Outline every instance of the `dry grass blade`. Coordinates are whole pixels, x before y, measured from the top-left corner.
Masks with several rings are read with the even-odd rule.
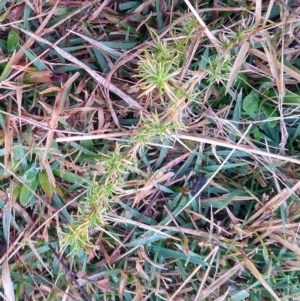
[[[217,254],[217,252],[219,248],[217,247],[216,246],[212,252],[212,255],[210,260],[209,265],[207,268],[204,276],[196,296],[194,300],[195,301],[201,300],[200,297],[201,293],[202,295],[203,288],[205,284],[206,281],[204,280],[208,279],[209,273],[213,265],[213,261],[214,261]]]
[[[139,250],[138,253],[141,257],[142,258],[145,260],[151,265],[156,268],[164,270],[168,270],[162,265],[159,265],[154,262],[148,257],[145,251],[145,249],[142,245]]]
[[[257,280],[261,282],[261,283],[272,296],[273,296],[274,300],[279,301],[281,300],[274,291],[265,280],[264,278],[253,263],[247,256],[241,248],[238,248],[243,258],[243,262],[245,266],[252,274]]]
[[[176,137],[183,140],[187,140],[205,143],[213,145],[216,145],[233,149],[244,151],[251,154],[256,154],[276,159],[288,162],[292,162],[300,165],[300,160],[293,158],[266,152],[251,148],[233,144],[212,138],[209,138],[184,134],[179,132]],[[58,142],[81,141],[81,140],[104,139],[111,138],[120,137],[128,135],[133,135],[135,132],[122,132],[120,133],[103,134],[97,135],[87,135],[83,137],[73,137],[57,138],[56,141]]]
[[[249,49],[249,45],[250,45],[248,41],[244,41],[241,47],[233,65],[227,82],[225,94],[227,94],[239,71],[244,61]]]
[[[151,5],[152,5],[153,1],[154,0],[147,0],[140,5],[140,6],[135,9],[134,13],[140,14],[138,13],[140,13]]]
[[[156,185],[162,183],[171,179],[174,175],[174,173],[170,172],[165,174],[164,172],[160,171],[156,173],[142,186],[144,187],[139,188],[136,193],[132,206],[135,207],[142,199],[146,199],[144,198],[151,193],[152,195],[152,191],[155,186]]]
[[[73,18],[79,14],[85,9],[86,9],[92,5],[92,2],[85,2],[84,4],[80,5],[80,8],[67,15],[67,17],[59,21],[54,25],[44,29],[43,32],[43,33],[47,34],[52,32],[58,28],[59,26],[63,26],[66,21],[68,20],[72,20],[72,18]],[[39,35],[42,36],[42,34]]]
[[[8,263],[8,261],[7,259],[3,262],[2,267],[2,281],[4,289],[5,297],[7,301],[15,301],[15,297],[13,284],[10,275],[10,271]]]
[[[198,31],[195,36],[196,37],[192,40],[192,44],[189,47],[186,58],[186,61],[184,62],[180,76],[180,82],[182,82],[185,75],[190,64],[191,63],[198,48],[203,34],[203,30],[200,28],[196,31]]]
[[[112,1],[110,0],[104,0],[98,8],[94,11],[93,12],[89,17],[87,21],[89,23],[90,23],[96,18],[97,18],[103,9],[104,8]]]
[[[135,132],[133,131],[125,131],[121,132],[109,133],[106,134],[92,135],[78,136],[58,138],[56,138],[56,142],[66,142],[79,141],[83,141],[97,139],[112,139],[122,137],[131,136],[135,134]],[[78,135],[83,135],[80,133],[78,133]],[[71,133],[74,134],[76,133]]]
[[[198,218],[201,219],[205,220],[208,224],[211,224],[211,228],[216,228],[218,231],[218,233],[223,233],[221,232],[228,234],[226,235],[231,235],[228,231],[224,230],[226,229],[221,227],[220,226],[211,220],[210,220],[201,214],[194,212],[191,211],[187,209],[185,211],[191,214],[192,217],[193,215]],[[217,214],[217,211],[216,212]]]
[[[242,264],[237,264],[232,268],[228,270],[224,273],[216,280],[211,283],[208,287],[202,290],[198,297],[197,301],[205,300],[205,298],[206,298],[214,292],[223,284],[226,282],[242,268]]]
[[[279,65],[277,60],[276,53],[276,52],[271,42],[271,40],[270,35],[266,32],[265,31],[264,35],[266,39],[267,47],[263,44],[262,45],[268,59],[271,71],[272,74],[275,79],[276,84],[278,91],[278,109],[280,116],[281,138],[282,136],[281,141],[279,145],[280,149],[280,154],[283,155],[285,154],[285,148],[289,135],[287,131],[285,123],[283,119],[283,99],[285,92],[285,86],[282,76],[283,78],[283,73],[281,69],[282,69],[283,63]]]
[[[100,45],[102,44],[98,42],[93,39],[86,36],[78,32],[76,32],[72,30],[67,30],[70,32],[82,38],[88,42],[90,44],[100,50],[105,51],[109,51],[110,54],[118,58],[122,56],[122,53],[115,50],[104,45]]]
[[[245,223],[245,225],[249,225],[253,220],[256,224],[258,217],[260,217],[260,216],[264,219],[268,218],[269,216],[274,210],[275,209],[286,200],[287,190],[288,189],[284,189],[277,194],[271,199],[262,207],[251,216]]]
[[[255,27],[258,28],[260,24],[261,20],[262,3],[262,1],[260,0],[256,0],[255,5]]]
[[[167,233],[163,232],[162,232],[158,229],[154,228],[156,227],[146,225],[142,223],[139,221],[135,221],[118,216],[108,215],[104,217],[107,218],[108,221],[111,221],[117,223],[122,223],[132,225],[139,228],[144,229],[148,231],[157,233],[165,237],[170,238],[176,241],[180,241],[180,239]],[[122,246],[123,248],[123,245]]]
[[[280,69],[280,66],[282,66],[284,72],[294,78],[298,81],[300,82],[300,74],[297,72],[293,70],[289,67],[285,65],[281,65],[281,63],[276,60],[277,65]],[[267,55],[260,51],[256,49],[250,49],[249,52],[250,53],[262,59],[267,62],[268,62],[268,58]]]
[[[281,191],[277,194],[271,199],[261,208],[246,221],[245,224],[246,225],[250,224],[252,221],[256,221],[259,216],[263,214],[267,214],[272,212],[276,209],[282,204],[287,201],[288,198],[292,195],[296,193],[296,191],[300,189],[300,181],[299,181],[291,188],[286,188]]]
[[[270,2],[268,4],[268,8],[266,13],[264,17],[263,27],[264,26],[267,24],[267,23],[269,19],[269,17],[271,13],[271,11],[274,5],[274,0],[270,0]]]
[[[277,234],[272,233],[268,233],[268,236],[275,241],[279,243],[283,246],[292,251],[296,254],[298,260],[300,260],[300,248],[293,244],[288,241]]]
[[[12,130],[13,125],[13,121],[11,117],[7,115],[6,122],[5,142],[4,140],[5,147],[4,162],[5,169],[7,169],[9,161],[9,158],[11,154],[13,137],[13,128]]]
[[[122,270],[120,270],[121,278],[119,287],[118,291],[118,295],[121,301],[122,299],[123,301],[123,298],[126,286],[127,285],[128,273]]]
[[[244,151],[250,154],[257,154],[263,156],[272,158],[288,162],[292,162],[298,164],[300,164],[300,160],[296,159],[292,157],[288,157],[262,151],[248,147],[244,147],[239,145],[233,144],[228,143],[223,141],[212,138],[198,137],[181,133],[178,133],[177,136],[179,139],[195,141],[209,144],[214,145],[222,146],[228,148]]]
[[[208,240],[209,239],[209,235],[207,232],[198,230],[188,229],[181,227],[180,231],[185,234],[192,235],[196,237],[200,237]],[[160,230],[177,231],[178,231],[178,228],[176,227],[161,225],[157,225],[159,226],[153,226],[154,229],[158,228]]]
[[[263,42],[262,45],[263,46],[265,53],[266,57],[267,57],[271,72],[272,75],[275,80],[277,88],[278,88],[279,94],[283,94],[284,90],[284,84],[280,77],[280,70],[279,72],[281,65],[277,60],[276,53],[271,41],[270,35],[267,32],[264,34],[267,45],[267,47]]]
[[[221,53],[223,53],[223,51],[218,40],[217,39],[212,33],[206,25],[195,9],[191,4],[189,0],[184,0],[187,5],[199,23],[203,28],[204,32],[210,41],[217,50]]]

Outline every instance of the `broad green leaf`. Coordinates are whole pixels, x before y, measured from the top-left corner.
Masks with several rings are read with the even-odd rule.
[[[0,16],[0,21],[1,23],[5,21],[7,17],[8,13],[9,15],[10,10],[7,10],[6,12],[1,15]],[[0,9],[1,12],[3,10],[1,9]]]
[[[78,183],[82,181],[82,177],[81,179],[80,177],[75,175],[75,174],[65,170],[61,171],[60,168],[57,168],[53,169],[53,174],[59,177],[65,181],[73,184]]]
[[[239,122],[241,118],[241,110],[243,95],[243,89],[241,89],[236,99],[236,103],[233,110],[232,123],[233,126],[239,127]],[[237,138],[235,134],[231,133],[230,135],[229,133],[229,139],[234,143],[236,142]]]
[[[12,54],[14,51],[18,50],[19,46],[19,33],[17,29],[13,28],[9,31],[7,41],[7,51]]]
[[[34,193],[37,187],[39,182],[38,179],[37,171],[36,167],[32,167],[24,173],[23,177],[23,181],[24,185],[22,186],[19,199],[20,199],[20,203],[23,207],[24,206],[34,198]]]
[[[20,229],[17,223],[16,224],[15,216],[12,212],[9,204],[8,204],[4,206],[1,211],[2,215],[1,217],[2,221],[2,229],[1,231],[4,238],[6,242],[9,242],[9,235],[10,237],[11,228],[15,228],[16,230],[20,231]]]
[[[253,90],[245,97],[245,98],[243,102],[243,110],[247,112],[248,114],[252,114],[256,112],[257,112],[259,104],[259,93]]]
[[[11,188],[10,188],[12,192],[12,201],[15,202],[19,196],[21,191],[21,186],[18,185],[14,183],[12,186],[11,184]]]
[[[43,172],[39,172],[38,175],[39,183],[43,191],[47,196],[52,197],[53,193],[53,188],[50,182],[49,181],[48,175],[47,175],[46,171],[41,171]]]

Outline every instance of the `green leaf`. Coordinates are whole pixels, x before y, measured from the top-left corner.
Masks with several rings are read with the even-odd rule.
[[[21,190],[21,186],[17,185],[18,184],[13,183],[10,188],[12,192],[12,201],[15,202],[20,194]]]
[[[7,49],[8,53],[12,53],[19,48],[19,33],[17,29],[13,28],[9,31],[7,41]]]
[[[258,91],[262,93],[266,91],[269,91],[270,88],[272,88],[273,84],[271,80],[267,79],[262,79],[262,81],[258,89]]]
[[[252,134],[254,135],[254,139],[257,141],[260,141],[262,137],[261,138],[261,134],[259,130],[255,127],[256,128],[253,128]]]
[[[244,194],[244,191],[240,190],[234,190],[234,191],[229,193],[226,197],[221,207],[219,207],[219,210],[222,210],[226,208],[232,201],[235,196],[239,196]]]
[[[20,199],[20,203],[23,207],[24,206],[34,198],[34,193],[39,183],[38,178],[36,166],[35,166],[33,167],[32,167],[24,173],[23,178],[23,183],[24,185],[22,186],[19,199]]]
[[[246,90],[246,91],[249,90],[249,81],[247,77],[244,73],[238,73],[237,77],[236,78],[233,83],[233,86],[237,88],[238,87],[240,87]]]
[[[65,170],[61,171],[60,168],[56,168],[54,169],[53,170],[53,174],[59,177],[65,181],[74,184],[78,184],[78,183],[82,182],[82,178],[76,175],[75,174]]]
[[[21,167],[18,160],[13,160],[8,162],[8,168],[4,169],[4,167],[0,166],[0,180],[10,177],[11,177],[11,172],[15,173],[21,169]]]
[[[93,148],[94,144],[92,140],[83,140],[81,141],[80,142],[80,146],[81,146],[86,149],[91,151]]]
[[[247,112],[248,114],[252,114],[256,112],[257,112],[259,104],[259,93],[253,90],[245,97],[245,98],[243,102],[243,110]]]
[[[262,108],[262,110],[268,119],[269,118],[274,118],[278,117],[277,111],[276,108],[272,107],[270,104],[264,103],[261,108]],[[269,126],[273,128],[274,127],[277,125],[277,121],[275,120],[267,122],[271,125]]]
[[[55,9],[54,15],[57,16],[63,16],[67,14],[69,10],[69,8],[67,7],[59,7]]]
[[[12,55],[8,62],[6,64],[1,75],[0,76],[0,82],[1,82],[6,79],[9,75],[11,71],[11,66],[13,65],[14,59],[14,55]]]
[[[48,70],[46,65],[42,62],[43,61],[39,59],[38,60],[36,56],[31,53],[33,52],[31,52],[26,49],[22,47],[21,48],[22,50],[25,55],[29,61],[32,61],[34,66],[40,71],[46,71]]]
[[[294,103],[299,104],[300,102],[300,95],[298,93],[300,92],[294,93],[290,91],[286,90],[284,97],[284,103],[287,104],[292,104]]]
[[[10,10],[7,10],[6,12],[1,15],[0,16],[0,21],[1,23],[5,21],[7,17],[8,13],[9,15]],[[1,13],[2,11],[2,9],[0,9]]]
[[[119,4],[119,8],[121,11],[126,10],[127,10],[138,7],[140,4],[140,2],[138,1],[127,1],[129,2],[121,3]]]
[[[47,173],[44,171],[38,173],[39,184],[41,187],[43,191],[48,197],[52,197],[53,193],[53,188],[49,180]]]
[[[249,293],[245,290],[243,290],[237,293],[232,296],[231,296],[230,300],[233,301],[241,301],[245,300],[249,297]]]
[[[288,90],[286,90],[285,93],[284,98],[283,100],[284,104],[299,104],[300,102],[300,97],[299,92],[292,92]],[[268,92],[267,96],[271,98],[276,102],[278,102],[278,92],[274,89],[270,89]]]

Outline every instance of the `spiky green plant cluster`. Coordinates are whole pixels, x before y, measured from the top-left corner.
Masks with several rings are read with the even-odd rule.
[[[114,150],[108,154],[102,154],[103,159],[98,161],[98,163],[101,167],[102,171],[94,180],[91,184],[86,197],[83,201],[79,203],[79,207],[77,213],[73,217],[73,221],[72,225],[68,225],[63,239],[64,249],[69,245],[72,246],[70,254],[75,255],[84,250],[93,247],[93,244],[90,240],[91,234],[94,229],[103,228],[106,224],[103,214],[110,212],[112,210],[111,206],[119,200],[117,196],[123,192],[127,176],[132,173],[138,173],[137,162],[133,160],[127,150],[128,147],[117,144]],[[101,175],[99,182],[96,181]]]
[[[139,65],[139,75],[142,79],[137,84],[145,90],[141,96],[149,93],[153,91],[153,90],[157,90],[161,99],[163,100],[163,96],[165,92],[169,92],[172,86],[176,84],[176,77],[180,72],[180,68],[178,65],[178,55],[174,55],[172,58],[172,53],[169,54],[170,56],[165,55],[165,51],[161,43],[161,47],[154,52],[150,51],[151,52],[146,51]],[[162,48],[161,52],[157,51]]]
[[[114,183],[120,183],[120,184],[125,182],[128,175],[132,173],[138,173],[137,162],[134,161],[128,151],[128,145],[122,145],[116,144],[114,151],[107,154],[102,154],[103,159],[97,163],[102,167],[102,174],[105,180],[105,184]]]
[[[209,86],[214,83],[226,85],[226,83],[229,77],[231,70],[230,58],[228,54],[228,58],[226,59],[218,57],[217,57],[213,60],[209,60],[208,63],[207,74],[209,85]]]
[[[189,76],[186,77],[186,85],[179,86],[180,81],[179,77],[182,70],[181,66],[183,63],[184,54],[187,49],[189,41],[187,36],[183,42],[179,44],[174,42],[171,47],[164,41],[158,41],[146,52],[140,57],[139,70],[140,81],[138,83],[138,87],[143,87],[145,91],[140,96],[151,93],[158,96],[168,110],[160,111],[155,108],[152,114],[145,114],[141,113],[139,124],[136,129],[136,134],[131,137],[125,144],[117,144],[112,152],[105,154],[101,154],[102,159],[97,162],[100,171],[90,185],[86,198],[80,203],[76,215],[73,215],[73,223],[67,226],[66,232],[63,237],[63,247],[71,246],[71,254],[75,255],[89,248],[93,248],[93,243],[90,237],[94,229],[104,228],[106,224],[103,215],[113,210],[113,205],[120,200],[120,195],[126,193],[126,182],[130,174],[140,174],[138,166],[139,162],[136,153],[141,153],[150,144],[157,144],[164,145],[170,141],[176,141],[176,131],[185,129],[185,125],[182,121],[182,108],[188,100]],[[180,51],[177,50],[180,45]]]
[[[63,244],[62,249],[68,248],[66,247],[71,245],[70,252],[71,256],[77,255],[81,252],[85,252],[87,248],[93,248],[94,246],[90,239],[92,230],[104,227],[106,223],[103,214],[108,212],[111,208],[110,205],[114,196],[114,192],[115,186],[109,183],[102,185],[98,183],[94,182],[90,184],[90,188],[84,201],[80,202],[77,213],[73,217],[73,223],[66,226],[66,230],[63,236]]]
[[[182,124],[171,119],[166,115],[165,118],[160,117],[157,112],[152,113],[152,114],[145,116],[141,118],[142,121],[139,130],[138,135],[136,135],[131,139],[131,143],[134,145],[138,144],[142,150],[143,149],[148,146],[147,145],[156,143],[157,144],[163,144],[167,141],[174,141],[175,137],[174,135],[177,130],[184,130],[185,128],[184,124]]]
[[[197,28],[197,23],[194,18],[189,18],[184,22],[183,28],[176,28],[171,31],[171,35],[175,39],[161,40],[153,34],[153,42],[149,50],[145,51],[140,57],[137,77],[141,78],[136,85],[144,91],[140,96],[146,95],[154,99],[157,94],[163,106],[169,112],[163,112],[163,115],[168,115],[176,122],[182,123],[182,116],[179,116],[175,113],[184,108],[186,102],[189,102],[189,96],[191,91],[190,87],[196,83],[190,81],[194,79],[193,74],[187,69],[185,65],[187,59],[187,54],[189,50]],[[182,36],[178,40],[178,34]]]

